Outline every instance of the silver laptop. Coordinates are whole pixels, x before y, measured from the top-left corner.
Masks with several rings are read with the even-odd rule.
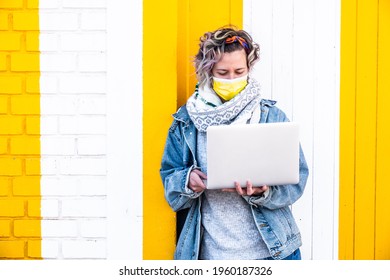
[[[285,122],[281,123],[247,124],[232,125],[210,126],[207,130],[207,189],[234,188],[234,182],[236,181],[240,183],[242,187],[246,187],[246,181],[251,180],[253,186],[295,184],[299,182],[299,127],[297,123],[291,122]]]

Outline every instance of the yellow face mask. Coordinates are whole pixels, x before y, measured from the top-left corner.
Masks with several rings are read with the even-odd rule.
[[[248,82],[247,81],[248,75],[247,75],[234,79],[225,79],[213,77],[213,88],[217,95],[223,99],[223,100],[228,101],[232,99],[233,98],[245,88]]]

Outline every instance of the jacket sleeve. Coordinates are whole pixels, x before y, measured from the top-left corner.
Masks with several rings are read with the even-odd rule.
[[[302,148],[300,145],[299,164],[299,182],[296,184],[286,185],[282,185],[270,186],[267,192],[260,196],[243,196],[246,201],[250,204],[256,207],[264,207],[270,209],[276,209],[291,205],[297,201],[302,195],[304,191],[308,177],[309,171]],[[269,117],[268,120],[275,120],[274,122],[285,122],[289,121],[285,114],[279,109],[273,106],[269,113],[275,115]],[[265,121],[270,122],[272,121]]]
[[[187,187],[188,186],[189,176],[190,172],[196,167],[190,164],[186,165],[183,160],[183,149],[187,148],[184,143],[184,138],[181,132],[181,127],[174,120],[174,123],[169,130],[165,146],[161,164],[160,173],[164,187],[164,191],[165,197],[168,203],[173,210],[176,211],[190,207],[194,201],[194,198],[199,197],[201,193],[196,193]]]

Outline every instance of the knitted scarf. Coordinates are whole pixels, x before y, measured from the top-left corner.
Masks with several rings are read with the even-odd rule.
[[[257,81],[252,78],[248,78],[248,85],[237,95],[229,101],[222,103],[221,101],[214,91],[207,86],[205,86],[202,90],[197,87],[193,95],[191,95],[187,102],[186,107],[191,119],[199,132],[205,132],[209,126],[248,123],[258,123],[260,119],[260,102],[261,100],[260,87]]]

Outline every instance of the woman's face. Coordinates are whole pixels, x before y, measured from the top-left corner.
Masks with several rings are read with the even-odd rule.
[[[249,70],[247,66],[247,59],[245,49],[235,51],[228,53],[223,53],[221,59],[214,66],[212,70],[212,74],[214,77],[226,79],[233,79],[238,78],[247,74]]]

